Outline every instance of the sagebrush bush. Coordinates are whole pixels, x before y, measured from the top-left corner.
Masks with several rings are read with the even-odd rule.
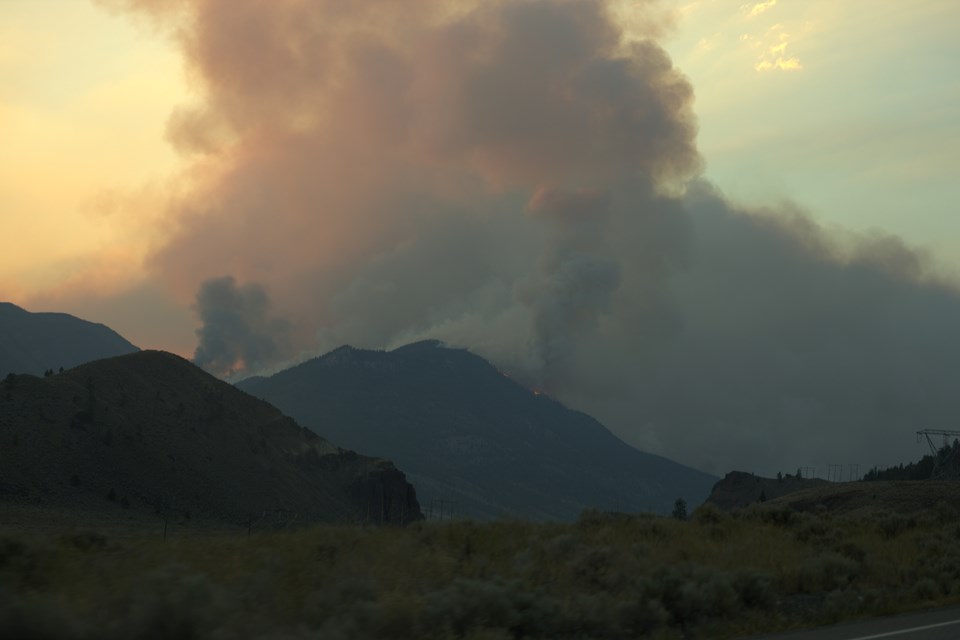
[[[799,591],[807,593],[828,592],[849,587],[860,573],[860,565],[856,562],[835,552],[828,552],[815,557],[806,563],[797,574]]]
[[[0,591],[0,637],[22,640],[80,640],[90,636],[76,619],[55,601],[37,596],[26,596]]]
[[[877,527],[882,536],[887,539],[891,539],[916,526],[917,522],[915,517],[892,513],[886,513],[877,520]]]
[[[145,640],[197,640],[209,637],[218,626],[227,609],[216,597],[214,587],[206,576],[190,574],[184,567],[172,566],[146,576],[104,612],[104,618],[112,622],[103,629],[103,637],[124,638],[141,638]]]
[[[457,579],[446,588],[427,594],[423,612],[424,631],[429,634],[431,630],[451,633],[456,637],[462,637],[470,631],[490,628],[506,630],[516,637],[549,637],[556,633],[554,626],[559,617],[560,608],[556,600],[544,594],[522,588],[517,582],[487,581]]]
[[[716,525],[730,518],[715,505],[711,503],[704,503],[696,508],[693,512],[692,519],[695,523],[702,525]]]

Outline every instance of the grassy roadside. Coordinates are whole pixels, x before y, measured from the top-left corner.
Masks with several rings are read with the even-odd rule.
[[[118,537],[87,530],[37,537],[18,532],[0,537],[0,628],[19,638],[534,638],[726,638],[960,601],[960,522],[955,510],[944,505],[911,517],[880,513],[868,518],[802,514],[776,506],[745,510],[734,516],[701,506],[690,521],[589,512],[572,524],[425,522],[404,529],[324,526],[286,532],[224,535]]]

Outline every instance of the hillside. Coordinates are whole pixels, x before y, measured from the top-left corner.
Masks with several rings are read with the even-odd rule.
[[[487,361],[462,349],[449,349],[431,340],[384,352],[343,347],[268,378],[250,379],[239,385],[341,445],[392,459],[407,473],[425,507],[479,519],[504,516],[572,520],[587,506],[611,510],[669,512],[676,498],[683,497],[692,506],[703,502],[716,478],[658,456],[644,453],[625,444],[590,416],[569,409],[544,394],[537,394],[508,378]]]
[[[766,503],[772,507],[783,507],[802,512],[821,512],[867,518],[885,512],[901,514],[912,514],[927,511],[937,511],[945,508],[955,511],[960,507],[960,482],[939,480],[924,480],[920,481],[868,481],[826,484],[786,495]]]
[[[826,480],[811,478],[800,478],[788,475],[781,478],[767,478],[740,471],[732,471],[715,484],[706,502],[714,505],[723,510],[728,511],[763,501],[767,501],[810,488],[828,484]]]
[[[49,369],[57,370],[61,367],[68,369],[90,361],[135,352],[138,348],[106,326],[89,322],[64,313],[32,313],[10,303],[0,301],[0,378],[10,373],[26,373],[38,375]]]
[[[297,424],[275,408],[211,376],[180,357],[165,352],[145,351],[86,364],[61,374],[40,378],[27,375],[8,376],[0,385],[0,499],[98,509],[110,502],[131,509],[144,509],[239,522],[259,512],[283,510],[307,521],[355,521],[366,518],[395,522],[410,521],[421,516],[413,489],[391,463],[342,450]]]

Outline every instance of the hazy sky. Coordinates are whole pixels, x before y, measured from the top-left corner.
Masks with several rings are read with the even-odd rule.
[[[0,297],[32,310],[58,310],[108,324],[139,346],[194,354],[203,321],[198,358],[224,371],[265,366],[347,342],[384,348],[413,338],[438,337],[469,347],[603,420],[628,441],[716,472],[757,460],[797,466],[824,462],[824,450],[811,443],[847,422],[842,461],[895,461],[911,408],[930,405],[934,423],[952,412],[953,350],[927,367],[960,318],[960,219],[955,215],[960,188],[960,87],[957,1],[798,0],[661,2],[638,0],[385,1],[289,0],[0,0],[0,257]],[[775,446],[814,423],[817,437],[801,436],[789,456]],[[853,454],[873,437],[882,441],[873,460],[853,460]],[[940,381],[921,385],[915,372],[927,370]],[[901,416],[873,434],[879,416]],[[839,396],[837,386],[849,383],[855,394]]]

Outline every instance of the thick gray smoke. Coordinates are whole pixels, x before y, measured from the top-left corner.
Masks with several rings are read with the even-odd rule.
[[[283,319],[271,316],[269,299],[262,287],[256,284],[248,284],[238,287],[234,279],[228,276],[204,281],[197,295],[194,309],[203,326],[197,332],[199,342],[194,355],[194,362],[202,367],[225,377],[250,370],[258,370],[290,355],[288,342],[289,323]]]
[[[581,394],[582,382],[565,389],[568,401],[597,414],[635,444],[665,451],[698,466],[721,473],[734,467],[770,473],[812,466],[825,473],[827,464],[871,466],[914,459],[926,452],[915,442],[914,431],[923,428],[951,428],[960,412],[960,345],[950,336],[960,320],[960,295],[955,284],[934,277],[925,257],[892,236],[840,236],[828,234],[800,212],[786,210],[746,211],[733,206],[708,185],[694,184],[684,201],[691,228],[689,262],[670,277],[671,297],[681,320],[672,336],[640,360],[606,355],[583,369],[603,376],[590,392]],[[610,346],[619,345],[626,355],[636,353],[642,337],[617,332],[606,337]],[[630,380],[628,389],[603,394],[604,387],[614,389],[618,379]]]
[[[595,415],[632,444],[719,473],[735,467],[767,473],[829,463],[883,464],[914,457],[912,434],[918,427],[952,426],[959,361],[951,330],[960,324],[960,298],[954,285],[934,279],[924,258],[892,237],[832,237],[797,210],[743,211],[700,180],[691,87],[656,41],[660,21],[655,2],[634,5],[651,14],[646,39],[628,42],[602,0],[370,0],[363,2],[282,0],[112,0],[109,4],[143,10],[175,33],[203,99],[176,110],[167,130],[190,165],[171,211],[177,230],[153,259],[153,268],[169,285],[198,295],[202,328],[197,360],[218,371],[250,372],[288,357],[282,337],[297,351],[319,352],[345,343],[382,348],[429,336],[471,348],[519,378]],[[270,320],[264,290],[292,323],[288,330]],[[262,290],[208,279],[224,273],[264,285]]]
[[[564,379],[576,364],[576,347],[580,337],[595,332],[601,316],[611,311],[612,298],[620,284],[620,268],[618,262],[604,255],[601,230],[608,214],[609,198],[603,193],[570,193],[554,189],[537,192],[528,204],[528,212],[552,227],[549,231],[551,239],[541,257],[537,275],[526,285],[521,299],[531,310],[532,349],[536,367],[543,377],[537,385],[552,388],[556,381]]]

